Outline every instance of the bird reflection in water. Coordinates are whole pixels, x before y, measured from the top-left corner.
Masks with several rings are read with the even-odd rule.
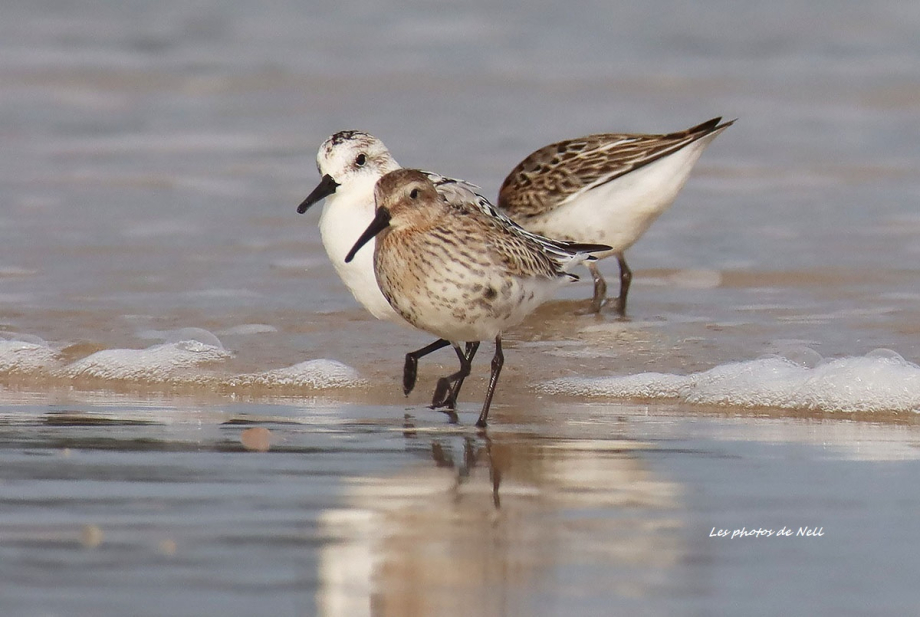
[[[652,593],[661,568],[672,567],[682,554],[676,510],[679,492],[676,485],[658,477],[645,466],[641,452],[654,446],[622,437],[598,438],[581,435],[553,439],[525,433],[491,431],[488,435],[418,431],[407,417],[403,432],[407,449],[417,454],[420,462],[389,476],[355,478],[341,508],[325,512],[321,519],[328,542],[321,552],[318,606],[320,615],[394,615],[545,614],[553,609],[540,603],[550,588],[555,596],[598,598],[599,588],[610,597],[639,597]]]

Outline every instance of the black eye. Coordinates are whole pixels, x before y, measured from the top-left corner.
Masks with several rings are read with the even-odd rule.
[[[418,198],[419,193],[418,189],[412,189],[409,194],[410,198],[414,200]]]
[[[366,163],[366,155],[362,153],[357,156],[355,160],[355,164],[360,167],[365,165]]]

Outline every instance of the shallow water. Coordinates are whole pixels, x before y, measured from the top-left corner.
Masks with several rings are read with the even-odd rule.
[[[0,335],[0,418],[0,611],[3,615],[236,614],[452,614],[608,614],[612,604],[631,614],[910,614],[920,607],[915,586],[918,494],[910,489],[917,470],[920,363],[920,179],[920,8],[896,2],[751,5],[665,2],[569,7],[516,2],[447,8],[426,3],[202,3],[7,3],[0,34]],[[425,335],[376,322],[357,307],[326,261],[317,230],[318,208],[301,217],[294,210],[318,180],[313,160],[318,143],[337,129],[362,128],[382,138],[400,162],[468,179],[493,196],[506,172],[531,150],[555,140],[598,131],[665,131],[685,128],[716,115],[740,119],[708,148],[676,203],[627,255],[635,274],[628,321],[580,315],[591,284],[572,285],[507,338],[505,367],[487,435],[472,431],[490,354],[485,345],[463,396],[459,426],[424,406],[436,378],[454,366],[450,352],[421,361],[418,389],[406,400],[399,387],[402,354],[429,342]],[[821,537],[710,539],[711,528],[782,527],[824,527]],[[269,428],[269,452],[247,451],[240,438],[246,428]]]
[[[0,535],[4,614],[227,614],[419,615],[458,614],[608,615],[614,603],[620,612],[656,614],[776,614],[805,609],[811,614],[909,614],[917,605],[911,590],[916,561],[918,494],[904,490],[920,470],[920,439],[914,426],[824,420],[694,416],[679,406],[543,403],[521,398],[503,406],[504,418],[485,434],[447,424],[416,408],[328,402],[254,404],[75,396],[3,405],[3,513]],[[268,452],[247,451],[242,443],[254,428],[268,429]],[[771,529],[773,536],[718,538],[715,532]],[[792,537],[775,535],[786,526]],[[801,527],[817,535],[798,536]]]

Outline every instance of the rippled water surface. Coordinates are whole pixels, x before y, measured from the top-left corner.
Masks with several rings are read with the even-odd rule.
[[[917,610],[920,426],[920,146],[920,8],[899,2],[561,4],[505,1],[448,7],[435,3],[202,2],[14,2],[5,4],[0,27],[0,393],[0,615],[527,615],[914,614]],[[382,138],[401,163],[468,179],[494,196],[505,174],[526,154],[551,141],[602,131],[661,132],[685,128],[717,115],[739,120],[707,149],[676,203],[628,253],[635,274],[628,321],[581,315],[591,283],[574,284],[506,338],[506,363],[487,433],[472,429],[485,386],[489,352],[486,345],[462,398],[458,425],[425,407],[436,378],[455,366],[449,351],[421,361],[418,389],[406,399],[399,388],[403,354],[428,342],[429,336],[375,321],[358,307],[329,265],[317,231],[318,207],[299,217],[294,210],[318,180],[313,159],[320,141],[337,130],[360,127]],[[785,528],[792,537],[729,537],[736,530]]]

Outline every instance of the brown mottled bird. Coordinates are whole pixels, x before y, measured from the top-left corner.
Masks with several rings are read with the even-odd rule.
[[[593,258],[590,253],[610,250],[610,246],[556,242],[525,231],[509,220],[492,216],[466,201],[445,199],[425,172],[401,168],[382,177],[375,187],[376,214],[374,219],[345,257],[348,263],[366,243],[375,238],[374,269],[379,288],[393,309],[410,324],[452,343],[462,364],[458,372],[439,381],[434,399],[446,397],[453,384],[470,373],[472,355],[460,352],[460,343],[494,340],[496,345],[489,386],[477,426],[485,426],[496,383],[503,364],[501,337],[503,331],[518,324],[566,283],[577,278],[568,271],[576,265]]]
[[[549,237],[577,242],[601,242],[613,247],[606,253],[598,255],[598,259],[616,255],[620,269],[620,292],[615,302],[615,310],[623,317],[632,274],[623,255],[674,201],[706,146],[735,120],[722,123],[719,116],[694,127],[675,133],[659,135],[629,134],[598,134],[551,144],[532,153],[514,168],[504,181],[499,193],[498,206],[524,228]],[[599,312],[606,299],[606,284],[594,261],[587,264],[594,280],[593,312]]]

